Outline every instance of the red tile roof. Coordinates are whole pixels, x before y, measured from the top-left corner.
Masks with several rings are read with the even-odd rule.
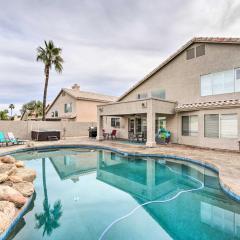
[[[221,108],[226,107],[239,107],[240,105],[240,99],[231,99],[229,100],[214,101],[210,102],[201,102],[197,103],[185,104],[177,105],[176,109],[175,107],[176,112],[193,111],[201,109],[211,109],[221,107]]]

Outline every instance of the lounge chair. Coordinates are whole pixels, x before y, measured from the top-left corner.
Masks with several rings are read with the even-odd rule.
[[[15,138],[14,134],[12,132],[8,132],[7,136],[8,134],[8,138],[9,142],[11,142],[13,144],[18,145],[23,144],[26,142],[23,140],[21,140],[17,138]]]
[[[4,133],[0,131],[0,143],[3,147],[4,142],[6,145],[7,146],[10,141],[5,137]]]

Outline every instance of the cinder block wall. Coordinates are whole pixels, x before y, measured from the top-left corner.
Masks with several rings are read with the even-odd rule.
[[[72,137],[87,136],[88,134],[88,128],[91,126],[97,126],[96,122],[72,122],[60,121],[56,122],[44,121],[0,121],[0,131],[2,131],[6,134],[8,132],[13,132],[14,136],[23,139],[30,139],[31,137],[31,131],[34,130],[60,130],[62,136],[65,131],[65,137]]]

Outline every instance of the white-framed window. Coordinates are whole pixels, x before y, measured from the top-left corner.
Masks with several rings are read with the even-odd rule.
[[[111,118],[111,127],[118,128],[120,128],[120,118]]]
[[[235,71],[235,90],[236,92],[240,92],[240,68],[236,68]]]
[[[59,111],[55,110],[55,117],[58,117],[58,112]]]
[[[51,115],[51,117],[54,117],[54,112],[52,112]]]
[[[64,112],[67,113],[72,112],[72,103],[68,103],[64,104]]]
[[[237,138],[238,136],[238,118],[237,114],[224,114],[220,115],[220,137],[223,138]]]
[[[182,116],[182,135],[185,136],[197,136],[198,134],[198,116],[196,115],[192,115],[188,116]]]
[[[215,95],[218,94],[231,93],[235,91],[235,83],[236,81],[234,77],[235,74],[234,73],[235,70],[231,69],[233,70],[230,70],[204,75],[201,76],[201,96]],[[239,86],[240,88],[240,83]]]
[[[238,136],[238,115],[236,114],[208,114],[204,115],[204,136],[210,138],[237,138]]]

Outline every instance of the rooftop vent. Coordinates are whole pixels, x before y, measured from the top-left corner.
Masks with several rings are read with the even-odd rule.
[[[76,90],[80,91],[80,86],[78,84],[74,84],[72,87],[73,90]]]

